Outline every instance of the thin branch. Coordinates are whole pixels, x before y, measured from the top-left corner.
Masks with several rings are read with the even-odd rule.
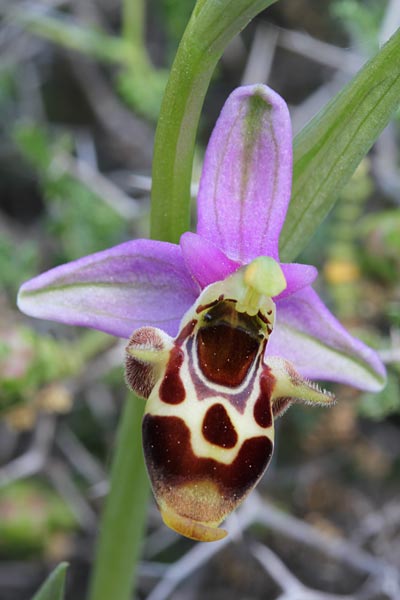
[[[246,85],[258,83],[267,83],[272,66],[279,34],[279,30],[273,27],[267,26],[263,24],[259,24],[256,29],[254,37],[247,60],[242,79],[241,84]]]
[[[327,593],[310,588],[304,585],[301,581],[297,579],[276,554],[264,545],[257,543],[253,543],[250,548],[253,555],[260,563],[271,577],[281,588],[285,592],[276,600],[284,600],[284,598],[295,600],[354,600],[354,595],[340,595]]]
[[[177,587],[180,583],[205,564],[225,547],[240,536],[243,530],[252,522],[254,517],[253,508],[246,502],[239,510],[237,514],[227,520],[226,527],[230,532],[230,536],[212,544],[197,544],[182,557],[170,566],[166,572],[164,578],[153,588],[152,592],[148,595],[147,600],[166,600]]]
[[[251,543],[250,548],[251,552],[269,575],[278,585],[282,590],[289,594],[301,591],[305,588],[301,583],[274,552],[262,544],[256,543]]]
[[[366,60],[353,51],[330,44],[317,39],[307,34],[297,31],[281,29],[279,34],[278,45],[295,53],[303,56],[313,61],[352,75],[358,71]]]
[[[127,108],[122,103],[117,97],[98,67],[94,63],[82,56],[78,60],[76,54],[65,52],[74,74],[92,110],[103,130],[117,140],[126,153],[143,164],[149,165],[151,160],[154,130],[141,119],[137,117]]]
[[[65,154],[59,154],[55,159],[53,164],[54,168],[63,172],[67,173],[85,185],[105,203],[124,219],[131,220],[139,218],[144,212],[136,200],[128,196],[108,178],[104,176],[87,162],[73,158],[72,156]]]
[[[46,472],[55,488],[68,505],[82,528],[89,532],[93,532],[97,524],[97,519],[96,515],[77,487],[65,466],[59,461],[53,461],[46,467]]]
[[[31,446],[23,455],[11,461],[0,469],[0,488],[5,486],[13,482],[36,474],[42,471],[47,460],[54,437],[56,425],[56,421],[53,416],[43,415],[38,421]]]
[[[63,424],[59,429],[56,440],[56,444],[60,449],[66,459],[80,475],[82,475],[89,483],[93,484],[105,479],[106,475],[104,470],[100,464],[86,448],[82,444],[73,432]]]
[[[253,492],[251,499],[254,504],[254,520],[292,540],[295,540],[307,546],[312,547],[360,572],[369,574],[382,575],[383,572],[394,567],[389,564],[343,539],[335,539],[329,538],[321,534],[319,530],[303,521],[278,509],[268,502],[264,501],[258,496],[257,492]]]

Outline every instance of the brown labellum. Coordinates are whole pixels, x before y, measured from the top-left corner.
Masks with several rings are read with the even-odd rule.
[[[245,441],[232,463],[224,464],[212,458],[198,457],[193,451],[190,440],[190,430],[183,420],[176,417],[165,417],[146,415],[143,424],[143,440],[147,466],[157,500],[165,521],[182,535],[203,541],[210,541],[221,538],[225,533],[216,528],[227,515],[232,512],[254,486],[265,470],[272,455],[273,443],[265,436],[258,436]]]

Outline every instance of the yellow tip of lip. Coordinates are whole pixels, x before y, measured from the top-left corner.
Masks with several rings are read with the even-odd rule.
[[[227,536],[227,531],[216,527],[212,527],[185,517],[179,515],[168,509],[164,510],[161,509],[161,513],[164,523],[169,527],[178,533],[184,536],[197,541],[208,542],[217,541],[222,539]]]

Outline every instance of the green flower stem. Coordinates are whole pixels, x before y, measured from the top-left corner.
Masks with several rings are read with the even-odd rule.
[[[178,243],[181,234],[190,229],[190,190],[195,140],[201,110],[213,71],[224,50],[233,37],[242,30],[253,17],[277,0],[198,0],[180,44],[171,72],[162,105],[155,140],[152,180],[151,238]]]
[[[109,495],[107,499],[98,541],[96,559],[89,592],[89,600],[129,600],[135,579],[135,566],[139,558],[145,526],[149,492],[148,478],[143,459],[141,441],[141,423],[143,414],[144,402],[130,394],[127,398],[120,424],[111,476]]]
[[[145,0],[123,0],[122,9],[122,34],[127,43],[140,48],[144,48],[145,42]]]

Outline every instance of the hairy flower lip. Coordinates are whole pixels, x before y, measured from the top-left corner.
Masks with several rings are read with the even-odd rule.
[[[134,391],[144,394],[147,400],[142,432],[147,468],[157,502],[166,524],[181,534],[199,541],[216,541],[226,534],[217,527],[246,497],[259,481],[269,464],[274,446],[274,417],[279,416],[295,401],[328,406],[333,403],[333,397],[302,377],[290,363],[276,357],[270,357],[264,361],[262,357],[272,329],[258,317],[236,312],[235,300],[229,300],[230,293],[240,288],[244,278],[242,268],[222,282],[208,286],[183,318],[178,336],[174,340],[159,330],[147,327],[134,333],[129,343],[127,357],[127,379]],[[272,326],[273,304],[271,299],[270,322]],[[227,294],[219,293],[225,289]]]

